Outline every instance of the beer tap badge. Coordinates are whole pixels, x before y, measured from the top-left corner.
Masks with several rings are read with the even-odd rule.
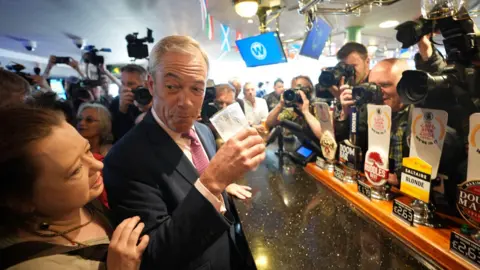
[[[385,111],[382,110],[382,108],[378,107],[375,111],[369,115],[369,126],[373,132],[377,134],[378,135],[382,135],[389,131],[391,127],[391,118],[389,114]]]
[[[433,113],[427,110],[423,115],[419,115],[414,119],[412,127],[413,128],[412,132],[415,139],[425,145],[434,145],[438,144],[438,142],[444,138],[446,132],[446,128],[444,122],[437,117],[435,117]]]
[[[480,229],[480,180],[474,180],[472,181],[467,181],[463,183],[458,186],[457,197],[457,207],[460,213],[464,219],[477,229]]]
[[[369,180],[372,185],[378,186],[382,186],[386,184],[389,175],[388,166],[388,160],[387,156],[379,151],[373,151],[369,150],[366,156],[364,169],[366,178]]]
[[[470,116],[469,150],[468,159],[467,180],[458,186],[457,195],[457,208],[464,219],[477,229],[480,229],[480,169],[478,165],[480,161],[480,150],[478,144],[480,141],[480,114],[477,113]]]
[[[320,142],[322,153],[324,157],[328,160],[334,160],[337,148],[337,144],[333,135],[330,131],[326,131],[322,134]]]

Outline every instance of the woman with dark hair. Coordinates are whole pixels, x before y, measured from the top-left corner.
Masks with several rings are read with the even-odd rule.
[[[90,151],[90,144],[71,125],[67,123],[62,115],[52,111],[27,107],[14,107],[7,109],[0,109],[0,122],[3,126],[0,130],[0,214],[3,218],[0,219],[0,269],[68,269],[74,265],[76,269],[139,269],[141,257],[149,241],[148,236],[139,237],[144,225],[138,217],[126,219],[114,231],[95,200],[103,190],[103,179],[101,175],[103,164],[95,159]]]

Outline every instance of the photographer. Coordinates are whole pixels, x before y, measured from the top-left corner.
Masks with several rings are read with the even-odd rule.
[[[152,104],[142,105],[135,101],[135,95],[132,90],[147,86],[146,85],[147,73],[143,67],[134,64],[130,64],[121,68],[121,82],[122,86],[119,95],[112,102],[109,109],[112,115],[113,122],[112,127],[112,131],[115,141],[119,140],[122,137],[134,126],[138,116],[143,112],[147,112],[151,105]]]
[[[291,88],[297,88],[305,90],[303,91],[298,91],[302,99],[303,103],[301,104],[296,104],[297,108],[303,115],[299,115],[295,112],[293,108],[286,108],[283,93],[280,97],[280,102],[269,112],[265,125],[270,129],[278,125],[281,120],[288,120],[296,122],[303,126],[308,125],[315,136],[315,137],[320,138],[322,134],[320,124],[319,122],[311,112],[310,109],[310,101],[305,93],[306,91],[311,97],[314,89],[313,84],[310,79],[306,76],[300,75],[301,76],[294,77],[291,82]]]
[[[355,80],[353,85],[357,85],[368,81],[368,78],[370,70],[370,60],[367,49],[364,45],[354,42],[350,42],[343,45],[337,54],[337,59],[341,62],[354,67],[355,73]],[[339,100],[342,92],[341,87],[345,83],[343,81],[337,86],[335,85],[329,88],[330,92]]]

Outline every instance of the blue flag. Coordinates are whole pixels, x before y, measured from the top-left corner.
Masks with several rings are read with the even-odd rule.
[[[222,40],[221,50],[229,52],[231,49],[229,35],[230,37],[230,29],[228,26],[221,24]]]
[[[331,27],[323,20],[319,18],[316,18],[315,22],[311,30],[309,31],[300,51],[300,55],[302,55],[316,59],[318,59],[322,53],[322,52],[329,37],[331,32]]]

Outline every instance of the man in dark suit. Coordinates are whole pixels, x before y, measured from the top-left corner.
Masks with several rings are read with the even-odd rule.
[[[143,256],[142,269],[256,269],[247,243],[240,226],[239,218],[232,200],[224,192],[226,186],[260,164],[265,157],[265,147],[262,139],[254,129],[250,128],[240,132],[229,140],[225,144],[217,153],[213,135],[207,127],[195,121],[201,110],[208,70],[208,58],[197,42],[186,36],[171,36],[163,39],[155,45],[150,56],[148,86],[153,98],[153,107],[144,120],[116,144],[105,159],[104,176],[110,206],[117,222],[135,215],[140,216],[145,225],[144,233],[150,236],[149,245]]]

